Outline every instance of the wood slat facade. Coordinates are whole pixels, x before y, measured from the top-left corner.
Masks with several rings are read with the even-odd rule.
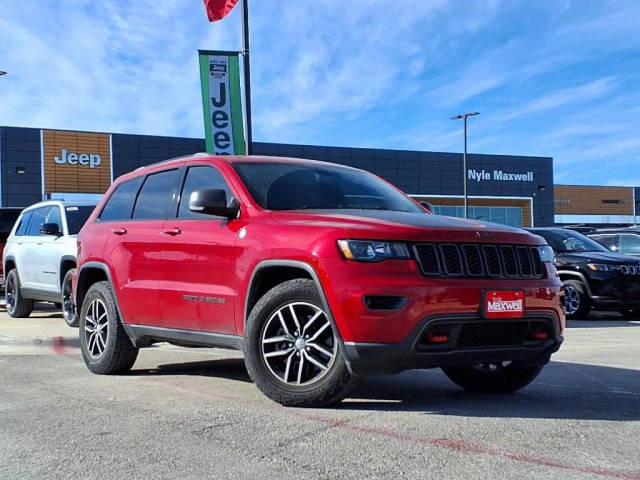
[[[44,194],[71,192],[92,193],[104,193],[111,184],[111,165],[110,136],[106,134],[78,132],[69,132],[53,130],[43,130],[44,176]],[[100,164],[92,168],[88,165],[63,163],[55,163],[54,157],[60,157],[63,149],[69,153],[95,155],[100,155]]]
[[[583,186],[567,185],[555,185],[554,190],[555,215],[633,215],[633,204],[634,196],[632,187]]]

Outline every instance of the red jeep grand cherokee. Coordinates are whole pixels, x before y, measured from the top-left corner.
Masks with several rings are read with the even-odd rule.
[[[564,321],[552,251],[540,237],[510,227],[433,215],[394,187],[368,172],[317,161],[264,157],[217,157],[200,154],[141,168],[115,181],[78,236],[78,270],[74,282],[75,299],[81,308],[79,336],[84,359],[90,371],[104,375],[131,369],[139,349],[161,341],[183,346],[204,346],[242,349],[249,374],[260,390],[282,405],[319,406],[342,400],[356,376],[399,372],[406,369],[441,367],[454,383],[477,392],[512,392],[530,383],[561,345]]]

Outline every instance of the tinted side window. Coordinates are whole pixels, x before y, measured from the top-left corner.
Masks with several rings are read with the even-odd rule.
[[[33,211],[28,211],[23,214],[21,218],[15,234],[17,236],[23,236],[27,234],[27,229],[29,225],[29,222],[33,214]]]
[[[95,206],[71,206],[66,208],[67,226],[69,235],[77,234],[93,211]]]
[[[51,208],[50,206],[34,209],[32,217],[28,230],[27,235],[32,236],[41,236],[40,229],[42,224],[46,222],[46,219]]]
[[[120,184],[114,191],[111,196],[107,201],[100,215],[99,219],[103,221],[124,220],[130,219],[137,191],[142,180],[142,176]]]
[[[141,189],[135,204],[133,215],[133,219],[163,219],[167,217],[167,208],[173,197],[174,189],[179,176],[179,170],[175,169],[148,175]]]
[[[211,215],[189,211],[189,199],[192,192],[196,190],[205,189],[220,189],[225,191],[227,196],[227,203],[231,202],[232,193],[222,175],[216,168],[207,166],[196,166],[188,169],[181,195],[178,214],[178,218],[207,218],[212,219]]]

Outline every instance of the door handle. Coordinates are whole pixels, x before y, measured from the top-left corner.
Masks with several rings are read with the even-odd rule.
[[[112,228],[111,231],[114,234],[119,235],[123,235],[127,233],[127,232],[126,228],[122,227],[123,228]]]
[[[171,229],[163,231],[163,233],[169,235],[174,236],[182,233],[182,231],[180,228],[176,227],[172,228],[174,229]]]

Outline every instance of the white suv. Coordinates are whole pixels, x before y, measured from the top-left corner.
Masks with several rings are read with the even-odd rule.
[[[32,311],[34,301],[42,301],[53,302],[61,305],[65,321],[69,326],[77,326],[78,321],[71,293],[71,277],[76,266],[77,252],[77,234],[94,208],[96,204],[59,201],[47,201],[35,204],[25,209],[16,222],[8,238],[3,254],[3,263],[5,275],[6,308],[11,317],[28,317]]]

